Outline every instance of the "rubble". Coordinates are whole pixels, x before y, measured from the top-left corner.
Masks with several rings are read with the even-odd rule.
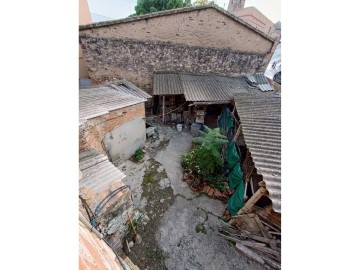
[[[255,213],[248,214],[245,214],[234,217],[235,221],[233,225],[223,222],[221,226],[218,229],[218,234],[224,238],[235,243],[236,249],[246,256],[267,267],[273,269],[281,269],[281,230],[275,224],[270,224]]]

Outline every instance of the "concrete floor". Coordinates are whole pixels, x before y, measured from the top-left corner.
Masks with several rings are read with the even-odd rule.
[[[144,241],[140,244],[135,244],[130,258],[142,269],[198,270],[202,269],[206,270],[217,269],[225,270],[242,269],[263,269],[260,265],[247,258],[235,250],[234,246],[216,234],[225,205],[220,201],[192,191],[182,180],[183,174],[180,162],[180,155],[188,152],[193,137],[187,132],[179,132],[174,128],[162,126],[157,126],[159,137],[155,140],[147,142],[147,152],[142,163],[138,164],[128,161],[117,166],[128,176],[126,182],[132,188],[135,206],[141,213],[142,217],[146,216],[147,222],[142,222],[140,217],[139,230]],[[143,179],[149,170],[155,172],[153,186],[144,186]]]

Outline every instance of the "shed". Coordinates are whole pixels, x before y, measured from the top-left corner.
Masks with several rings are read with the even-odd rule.
[[[84,88],[79,89],[79,147],[81,152],[93,148],[108,156],[111,161],[123,161],[129,158],[135,152],[137,148],[144,146],[146,136],[145,119],[145,102],[151,96],[131,83],[123,80],[106,85]]]
[[[280,93],[270,92],[263,93],[261,92],[255,92],[251,93],[238,93],[234,95],[236,110],[240,120],[240,129],[247,148],[249,153],[247,157],[251,161],[245,163],[253,164],[255,173],[265,182],[265,187],[272,204],[272,208],[276,213],[281,214],[281,98]],[[246,166],[244,169],[244,175],[248,174]]]

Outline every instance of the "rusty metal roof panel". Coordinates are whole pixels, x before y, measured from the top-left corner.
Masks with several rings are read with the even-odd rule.
[[[184,90],[181,82],[179,74],[154,74],[154,89],[153,94],[156,95],[179,95],[184,94]]]
[[[273,92],[256,92],[251,93],[240,93],[234,94],[236,109],[240,119],[244,139],[253,159],[257,172],[262,175],[266,185],[266,187],[269,192],[269,196],[272,201],[274,211],[281,212],[281,98]]]
[[[79,123],[82,124],[86,122],[86,120],[109,113],[110,111],[115,110],[122,108],[140,103],[146,101],[146,99],[128,93],[128,91],[123,91],[122,88],[110,86],[102,86],[98,87],[79,89]]]

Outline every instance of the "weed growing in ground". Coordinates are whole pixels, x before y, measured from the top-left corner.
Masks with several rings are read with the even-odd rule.
[[[199,232],[202,233],[207,234],[207,230],[203,224],[198,224],[195,229],[198,234]]]
[[[141,148],[138,148],[135,152],[133,156],[133,158],[137,161],[139,161],[143,158],[144,154]]]

